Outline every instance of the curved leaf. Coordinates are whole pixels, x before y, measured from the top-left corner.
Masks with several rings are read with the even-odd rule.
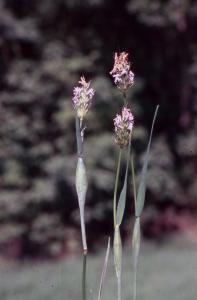
[[[114,225],[114,229],[115,227],[117,222],[116,219],[116,211],[117,207],[116,206],[117,198],[117,194],[118,184],[119,178],[120,168],[121,162],[122,152],[122,148],[121,150],[120,148],[119,153],[117,168],[115,182],[114,192],[113,203],[113,209]]]
[[[117,225],[121,225],[125,209],[126,199],[127,187],[128,169],[130,157],[131,141],[131,136],[130,138],[128,148],[127,157],[127,161],[125,175],[123,187],[121,191],[117,208]]]
[[[110,249],[110,238],[108,238],[108,243],[106,252],[105,259],[103,267],[101,276],[99,289],[98,300],[102,299],[101,298],[101,295],[103,283],[105,278],[107,267],[109,255]]]
[[[154,115],[151,130],[148,144],[146,152],[143,166],[141,175],[140,182],[137,195],[136,208],[135,213],[136,217],[142,216],[141,215],[144,205],[145,199],[146,185],[146,181],[148,164],[150,148],[152,137],[153,130],[157,114],[159,106],[157,106]]]

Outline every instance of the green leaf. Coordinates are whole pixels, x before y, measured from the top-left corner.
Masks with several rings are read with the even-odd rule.
[[[125,209],[126,199],[127,187],[128,169],[130,157],[131,141],[131,136],[130,138],[128,147],[127,158],[127,162],[126,166],[124,182],[123,187],[121,191],[117,208],[117,219],[116,221],[119,226],[121,225]]]
[[[105,278],[107,267],[109,255],[110,249],[110,238],[108,238],[108,243],[106,252],[105,259],[102,271],[100,282],[98,297],[98,300],[102,299],[101,298],[101,295],[103,283]]]
[[[147,171],[148,165],[150,148],[152,137],[153,130],[157,114],[159,106],[157,106],[154,115],[151,130],[148,144],[146,152],[143,166],[141,175],[139,187],[137,195],[136,208],[135,213],[136,217],[142,216],[141,215],[144,205],[145,200],[146,184]]]
[[[117,194],[118,185],[119,177],[120,169],[121,161],[122,153],[122,149],[120,149],[119,152],[118,162],[116,174],[115,183],[114,191],[113,204],[113,209],[114,225],[114,229],[116,225],[116,210]]]

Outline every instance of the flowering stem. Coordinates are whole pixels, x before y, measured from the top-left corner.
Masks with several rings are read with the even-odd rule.
[[[81,229],[83,249],[83,263],[82,286],[82,300],[86,300],[86,267],[87,247],[85,226],[84,213],[85,202],[88,183],[87,182],[86,170],[83,157],[83,146],[85,126],[83,129],[83,119],[87,113],[90,107],[92,102],[92,98],[94,95],[94,89],[90,87],[90,82],[86,81],[84,76],[81,77],[79,82],[80,86],[75,87],[73,91],[73,96],[72,100],[74,105],[74,109],[76,110],[76,129],[77,149],[78,159],[76,173],[76,187],[79,205],[80,213]]]
[[[86,268],[87,252],[87,248],[86,235],[84,217],[84,206],[80,206],[79,204],[80,208],[80,212],[81,230],[82,237],[83,251],[83,262],[82,281],[82,300],[86,300]],[[76,131],[77,145],[78,159],[83,158],[83,144],[84,132],[85,128],[82,128],[82,120],[80,119],[76,116]]]
[[[115,184],[114,193],[113,204],[113,208],[114,224],[114,229],[116,225],[116,212],[117,198],[117,194],[118,182],[120,170],[121,159],[122,155],[122,149],[120,149],[119,152],[118,162],[116,175]]]

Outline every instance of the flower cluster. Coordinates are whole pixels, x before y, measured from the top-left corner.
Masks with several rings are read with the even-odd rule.
[[[126,92],[128,88],[132,86],[134,83],[134,74],[130,69],[130,64],[128,61],[128,53],[124,52],[119,53],[121,54],[115,53],[114,61],[114,65],[112,70],[110,73],[114,79],[114,81],[118,88],[122,90],[124,92]]]
[[[85,78],[82,75],[79,82],[81,86],[79,87],[75,87],[73,93],[74,95],[72,99],[73,101],[74,108],[77,112],[77,115],[80,119],[82,121],[84,117],[87,113],[90,107],[92,102],[92,98],[94,95],[94,89],[92,88],[90,88],[90,82],[86,82]]]
[[[115,118],[114,117],[115,135],[115,142],[122,148],[127,146],[129,142],[130,135],[132,131],[134,122],[134,118],[132,113],[131,112],[129,108],[123,107],[121,114],[117,114]]]

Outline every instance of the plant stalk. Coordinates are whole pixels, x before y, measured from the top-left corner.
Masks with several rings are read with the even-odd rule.
[[[87,250],[84,250],[83,255],[83,266],[82,281],[82,300],[86,300],[86,272],[87,256]]]
[[[127,95],[125,89],[123,93],[124,106],[127,107]]]
[[[83,261],[82,280],[82,300],[86,300],[86,278],[87,252],[86,232],[85,228],[84,213],[84,207],[82,206],[80,206],[80,214],[81,232],[82,236],[83,254]],[[76,131],[77,147],[78,159],[83,157],[83,150],[84,132],[85,128],[82,128],[83,124],[82,123],[82,119],[78,120],[80,119],[76,116]]]
[[[118,300],[121,300],[121,276],[119,276],[117,280],[118,286]]]
[[[133,284],[133,300],[136,300],[137,288],[137,271],[135,268],[134,273],[133,277],[134,275]]]

